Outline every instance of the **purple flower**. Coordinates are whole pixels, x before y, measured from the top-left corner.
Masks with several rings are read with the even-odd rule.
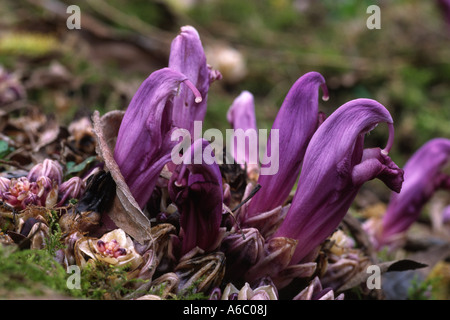
[[[397,194],[392,194],[390,201],[385,214],[382,220],[381,233],[375,234],[379,246],[389,243],[395,236],[404,232],[417,220],[425,203],[431,198],[436,190],[440,188],[445,188],[450,189],[450,176],[441,172],[444,166],[450,162],[450,139],[436,138],[429,141],[413,154],[404,167],[404,176],[405,180],[401,192]]]
[[[371,179],[378,178],[396,192],[400,191],[403,179],[403,173],[387,155],[393,143],[394,134],[393,121],[389,113],[384,106],[373,100],[367,99],[356,99],[341,106],[330,117],[326,119],[313,136],[306,151],[296,193],[285,219],[273,237],[286,237],[298,240],[298,244],[291,260],[291,264],[295,264],[303,260],[321,243],[332,233],[342,220],[363,183]],[[364,149],[364,134],[370,131],[380,122],[387,122],[389,129],[389,138],[386,148]]]
[[[320,278],[316,276],[310,283],[306,288],[293,298],[293,300],[344,300],[344,294],[342,293],[335,297],[335,294],[332,288],[326,287],[328,288],[323,288]]]
[[[213,162],[210,164],[203,163],[199,164],[195,164],[196,154],[208,152],[212,153],[213,150],[207,141],[203,139],[198,139],[191,146],[183,158],[183,164],[177,165],[169,182],[169,193],[173,202],[176,204],[180,213],[180,220],[182,243],[182,255],[188,252],[196,246],[206,251],[214,250],[219,245],[220,235],[219,231],[222,218],[223,192],[221,172],[217,163]]]
[[[226,254],[227,260],[227,266],[226,270],[227,274],[232,275],[232,277],[237,278],[243,275],[248,269],[254,265],[263,257],[264,239],[259,232],[258,229],[252,228],[246,228],[241,230],[241,232],[235,232],[228,235],[224,238],[221,244],[221,250]]]
[[[0,196],[2,192],[6,192],[9,189],[11,181],[7,178],[3,177],[0,177]]]
[[[250,177],[257,177],[259,171],[258,154],[259,156],[258,149],[252,151],[251,146],[253,145],[257,146],[258,142],[258,135],[256,121],[254,99],[253,95],[247,91],[243,91],[233,102],[227,113],[227,120],[235,131],[241,129],[245,134],[245,146],[240,146],[235,136],[234,143],[234,149],[230,151],[234,157],[235,161],[243,167],[247,163],[247,172]],[[245,151],[242,147],[246,147]]]
[[[446,206],[442,211],[441,218],[442,216],[442,223],[446,224],[450,222],[450,206]]]
[[[247,215],[249,218],[258,214],[269,211],[283,204],[287,198],[298,177],[305,152],[311,138],[317,128],[319,119],[318,110],[318,88],[321,87],[324,93],[324,100],[328,99],[328,93],[324,78],[318,72],[309,72],[298,79],[288,93],[279,111],[272,127],[271,133],[268,140],[266,153],[261,165],[261,174],[259,177],[258,182],[262,187],[250,202]],[[271,139],[275,138],[274,134],[277,129],[279,140],[277,144],[279,147],[279,153],[274,155],[270,153],[277,151],[271,150]],[[279,171],[274,174],[265,174],[264,171],[269,164],[272,168]],[[267,163],[268,154],[272,160],[278,158],[278,166]]]
[[[43,176],[55,181],[59,184],[61,184],[63,175],[62,168],[60,164],[54,160],[46,159],[41,163],[36,164],[29,172],[27,177],[30,182],[36,182],[39,178]]]
[[[61,184],[59,190],[61,197],[58,203],[58,206],[62,206],[67,200],[72,199],[80,199],[84,192],[86,187],[86,183],[79,177],[73,177]]]
[[[41,176],[36,181],[38,202],[43,206],[49,207],[53,207],[56,203],[58,196],[58,186],[56,182],[47,176]]]
[[[122,174],[138,204],[143,208],[149,199],[153,191],[159,174],[164,166],[171,158],[171,151],[176,142],[170,140],[173,129],[172,113],[174,98],[179,90],[182,82],[192,91],[197,102],[202,100],[200,93],[185,75],[169,68],[163,68],[152,73],[141,85],[127,109],[120,127],[114,152],[114,157],[120,169]]]
[[[9,185],[8,185],[6,180],[2,179],[8,189],[3,189],[3,185],[0,191],[0,199],[15,208],[20,209],[24,209],[29,205],[34,205],[51,207],[55,204],[57,195],[57,183],[46,176],[42,176],[35,182],[29,181],[27,177],[14,178],[10,180]]]
[[[200,38],[196,29],[191,26],[183,26],[180,33],[172,42],[168,67],[183,74],[194,84],[200,93],[201,98],[197,95],[187,88],[181,87],[178,95],[174,98],[173,105],[173,121],[175,126],[189,130],[192,137],[194,121],[202,121],[205,117],[207,106],[207,96],[210,84],[215,80],[221,78],[220,73],[211,69],[206,62],[206,58]]]

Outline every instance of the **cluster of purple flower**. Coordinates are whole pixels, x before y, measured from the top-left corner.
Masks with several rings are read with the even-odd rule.
[[[171,152],[177,141],[171,141],[171,134],[177,127],[192,131],[194,121],[203,121],[206,111],[208,89],[213,80],[221,79],[221,75],[207,64],[199,34],[193,27],[185,26],[172,43],[169,66],[153,73],[144,81],[129,105],[121,124],[114,153],[114,157],[131,191],[141,208],[145,207],[154,192],[161,171],[165,166],[171,177],[165,184],[171,200],[180,214],[180,255],[185,254],[197,247],[207,252],[220,250],[227,255],[227,264],[234,274],[254,283],[268,276],[281,288],[289,283],[293,277],[308,273],[322,243],[332,235],[347,213],[361,187],[365,182],[377,178],[393,191],[392,199],[381,223],[375,224],[368,221],[364,226],[371,236],[376,248],[392,244],[398,235],[404,233],[417,218],[422,207],[439,187],[450,188],[450,178],[439,171],[450,160],[450,140],[436,139],[428,143],[412,157],[403,170],[388,156],[394,140],[393,120],[388,110],[378,102],[370,99],[356,99],[343,104],[327,117],[319,109],[319,89],[323,90],[323,100],[328,100],[328,90],[323,76],[316,72],[309,72],[298,79],[288,93],[274,121],[271,132],[277,131],[279,142],[279,171],[273,175],[261,175],[261,166],[252,164],[247,165],[247,187],[242,200],[252,193],[257,184],[261,189],[248,201],[237,209],[232,220],[225,224],[223,219],[229,212],[230,187],[222,177],[220,166],[216,163],[192,164],[194,155],[207,149],[210,143],[203,139],[193,141],[189,150],[181,156],[190,160],[176,166],[171,160]],[[247,90],[237,97],[228,111],[227,118],[233,129],[257,130],[253,95]],[[385,148],[364,148],[364,136],[381,123],[387,123],[389,137]],[[297,187],[291,201],[287,200],[297,181]],[[270,155],[270,134],[265,156]]]
[[[29,172],[27,176],[9,179],[4,177],[0,177],[0,200],[15,208],[20,210],[24,209],[29,205],[35,205],[50,208],[56,205],[61,206],[65,204],[71,198],[78,198],[83,194],[85,187],[85,183],[80,177],[73,177],[63,183],[63,173],[61,165],[55,160],[46,159],[41,163],[36,164]]]

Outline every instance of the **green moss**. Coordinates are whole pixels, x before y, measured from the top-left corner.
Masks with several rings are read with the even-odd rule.
[[[438,277],[432,278],[420,281],[416,275],[411,281],[410,286],[408,290],[408,300],[435,300],[433,286],[439,283],[442,280]]]
[[[128,280],[128,266],[123,266],[119,267],[111,265],[98,261],[88,264],[81,270],[81,283],[80,294],[84,297],[91,299],[100,300],[123,299],[128,294],[134,292],[133,285],[139,282],[143,282],[143,280],[136,279]]]
[[[198,292],[198,285],[205,279],[202,276],[199,280],[195,281],[192,285],[177,293],[178,294],[171,297],[175,300],[205,300],[209,298],[202,292]]]
[[[14,246],[0,246],[0,299],[11,299],[23,297],[35,297],[52,295],[62,296],[70,298],[76,298],[100,300],[115,299],[122,299],[128,294],[135,291],[135,286],[144,280],[128,279],[128,266],[117,267],[100,262],[89,264],[80,271],[80,288],[69,289],[68,282],[71,272],[67,273],[65,269],[55,260],[48,250],[19,250]]]
[[[23,296],[38,296],[47,295],[50,293],[55,293],[65,295],[71,295],[66,285],[66,280],[67,276],[64,269],[53,257],[47,250],[19,250],[14,246],[0,246],[0,298],[17,298]]]
[[[197,288],[199,284],[203,281],[203,277],[195,282],[187,288],[176,294],[170,294],[165,298],[168,300],[205,300],[209,298],[202,292],[198,292]],[[165,291],[167,284],[162,282],[160,285],[151,287],[148,293],[151,294],[156,295],[161,297],[165,295]]]
[[[45,242],[45,248],[50,255],[51,256],[55,256],[57,251],[65,248],[61,240],[62,238],[62,232],[60,226],[58,222],[59,218],[57,212],[53,210],[49,210],[48,213],[47,219],[49,222],[49,234]]]

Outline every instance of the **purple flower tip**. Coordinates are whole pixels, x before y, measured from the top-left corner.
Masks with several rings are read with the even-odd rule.
[[[323,91],[324,100],[328,99],[328,92],[323,76],[316,72],[309,72],[298,79],[288,93],[276,117],[268,140],[266,153],[261,164],[261,173],[258,182],[262,187],[249,204],[248,217],[269,211],[283,204],[293,187],[298,177],[305,152],[311,138],[317,128],[319,120],[318,106],[319,86]],[[266,174],[269,165],[278,169],[276,174]],[[277,166],[273,164],[278,160]]]
[[[151,195],[156,184],[157,177],[166,163],[170,161],[172,150],[175,144],[171,139],[172,129],[176,127],[186,129],[192,134],[195,121],[202,121],[206,113],[207,96],[210,83],[215,80],[220,78],[220,73],[214,71],[206,62],[206,58],[198,32],[192,26],[183,26],[178,36],[172,41],[168,67],[154,72],[143,83],[133,98],[122,121],[114,153],[114,157],[133,195],[140,206],[144,207]],[[184,82],[184,86],[179,85]]]
[[[61,184],[59,190],[60,197],[60,201],[58,202],[58,206],[62,206],[67,200],[72,199],[80,199],[83,194],[85,190],[86,186],[85,182],[80,178],[78,177],[73,177]]]
[[[172,115],[175,126],[189,130],[192,136],[193,130],[193,121],[202,121],[205,117],[207,105],[207,96],[210,84],[214,80],[220,78],[220,74],[211,69],[206,60],[206,56],[197,30],[191,26],[182,26],[180,34],[172,41],[168,67],[185,75],[189,81],[185,84],[192,90],[185,90],[185,88],[180,88],[179,94],[174,98],[173,105],[174,110]]]
[[[174,98],[179,90],[181,83],[185,84],[192,92],[196,98],[201,99],[199,92],[186,76],[169,68],[163,68],[152,73],[141,85],[127,109],[120,127],[114,153],[114,157],[133,195],[140,206],[144,207],[153,192],[159,174],[166,163],[170,161],[171,151],[175,143],[170,139],[173,127],[172,113]]]
[[[391,239],[397,235],[406,231],[419,216],[424,205],[433,195],[436,190],[440,188],[450,188],[450,176],[441,172],[445,165],[450,162],[450,140],[443,138],[436,138],[429,141],[413,154],[404,167],[404,177],[405,181],[399,194],[393,192],[387,210],[382,221],[382,229],[377,240],[379,246],[389,243]]]
[[[258,155],[259,155],[258,148],[252,150],[251,145],[258,145],[258,137],[255,112],[254,96],[248,91],[243,91],[233,102],[227,113],[227,119],[234,130],[242,130],[245,135],[245,145],[243,146],[239,144],[236,137],[234,137],[234,146],[233,150],[228,150],[233,156],[236,162],[243,167],[247,164],[247,170],[249,175],[253,174],[257,175],[259,170]]]
[[[445,225],[446,224],[450,222],[450,206],[447,206],[443,209],[442,214],[442,221]]]
[[[63,175],[62,168],[60,164],[54,160],[46,159],[41,163],[39,163],[32,168],[29,172],[27,178],[32,182],[36,182],[41,176],[47,177],[55,181],[59,184],[61,184]]]

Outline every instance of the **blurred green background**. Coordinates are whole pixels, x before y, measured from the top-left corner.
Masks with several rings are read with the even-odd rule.
[[[175,0],[165,1],[133,0],[49,1],[29,0],[25,1],[3,0],[0,5],[0,62],[8,71],[17,73],[27,87],[27,102],[38,106],[67,124],[76,116],[97,110],[125,109],[140,83],[154,70],[166,66],[171,41],[183,25],[192,24],[199,32],[211,64],[223,67],[224,80],[213,83],[208,99],[209,106],[204,128],[227,129],[226,113],[234,98],[243,90],[248,90],[255,95],[258,127],[269,129],[288,90],[298,77],[309,71],[318,71],[326,78],[331,100],[320,103],[320,109],[328,114],[347,101],[362,97],[376,99],[390,110],[395,122],[396,138],[391,156],[400,166],[421,145],[430,138],[441,136],[450,138],[450,29],[435,1],[411,0],[381,1],[357,0]],[[68,15],[65,10],[70,3],[81,7],[81,30],[67,30],[66,23]],[[374,4],[381,8],[381,29],[369,30],[366,25],[368,6]],[[388,131],[381,126],[368,137],[366,145],[385,146]]]

